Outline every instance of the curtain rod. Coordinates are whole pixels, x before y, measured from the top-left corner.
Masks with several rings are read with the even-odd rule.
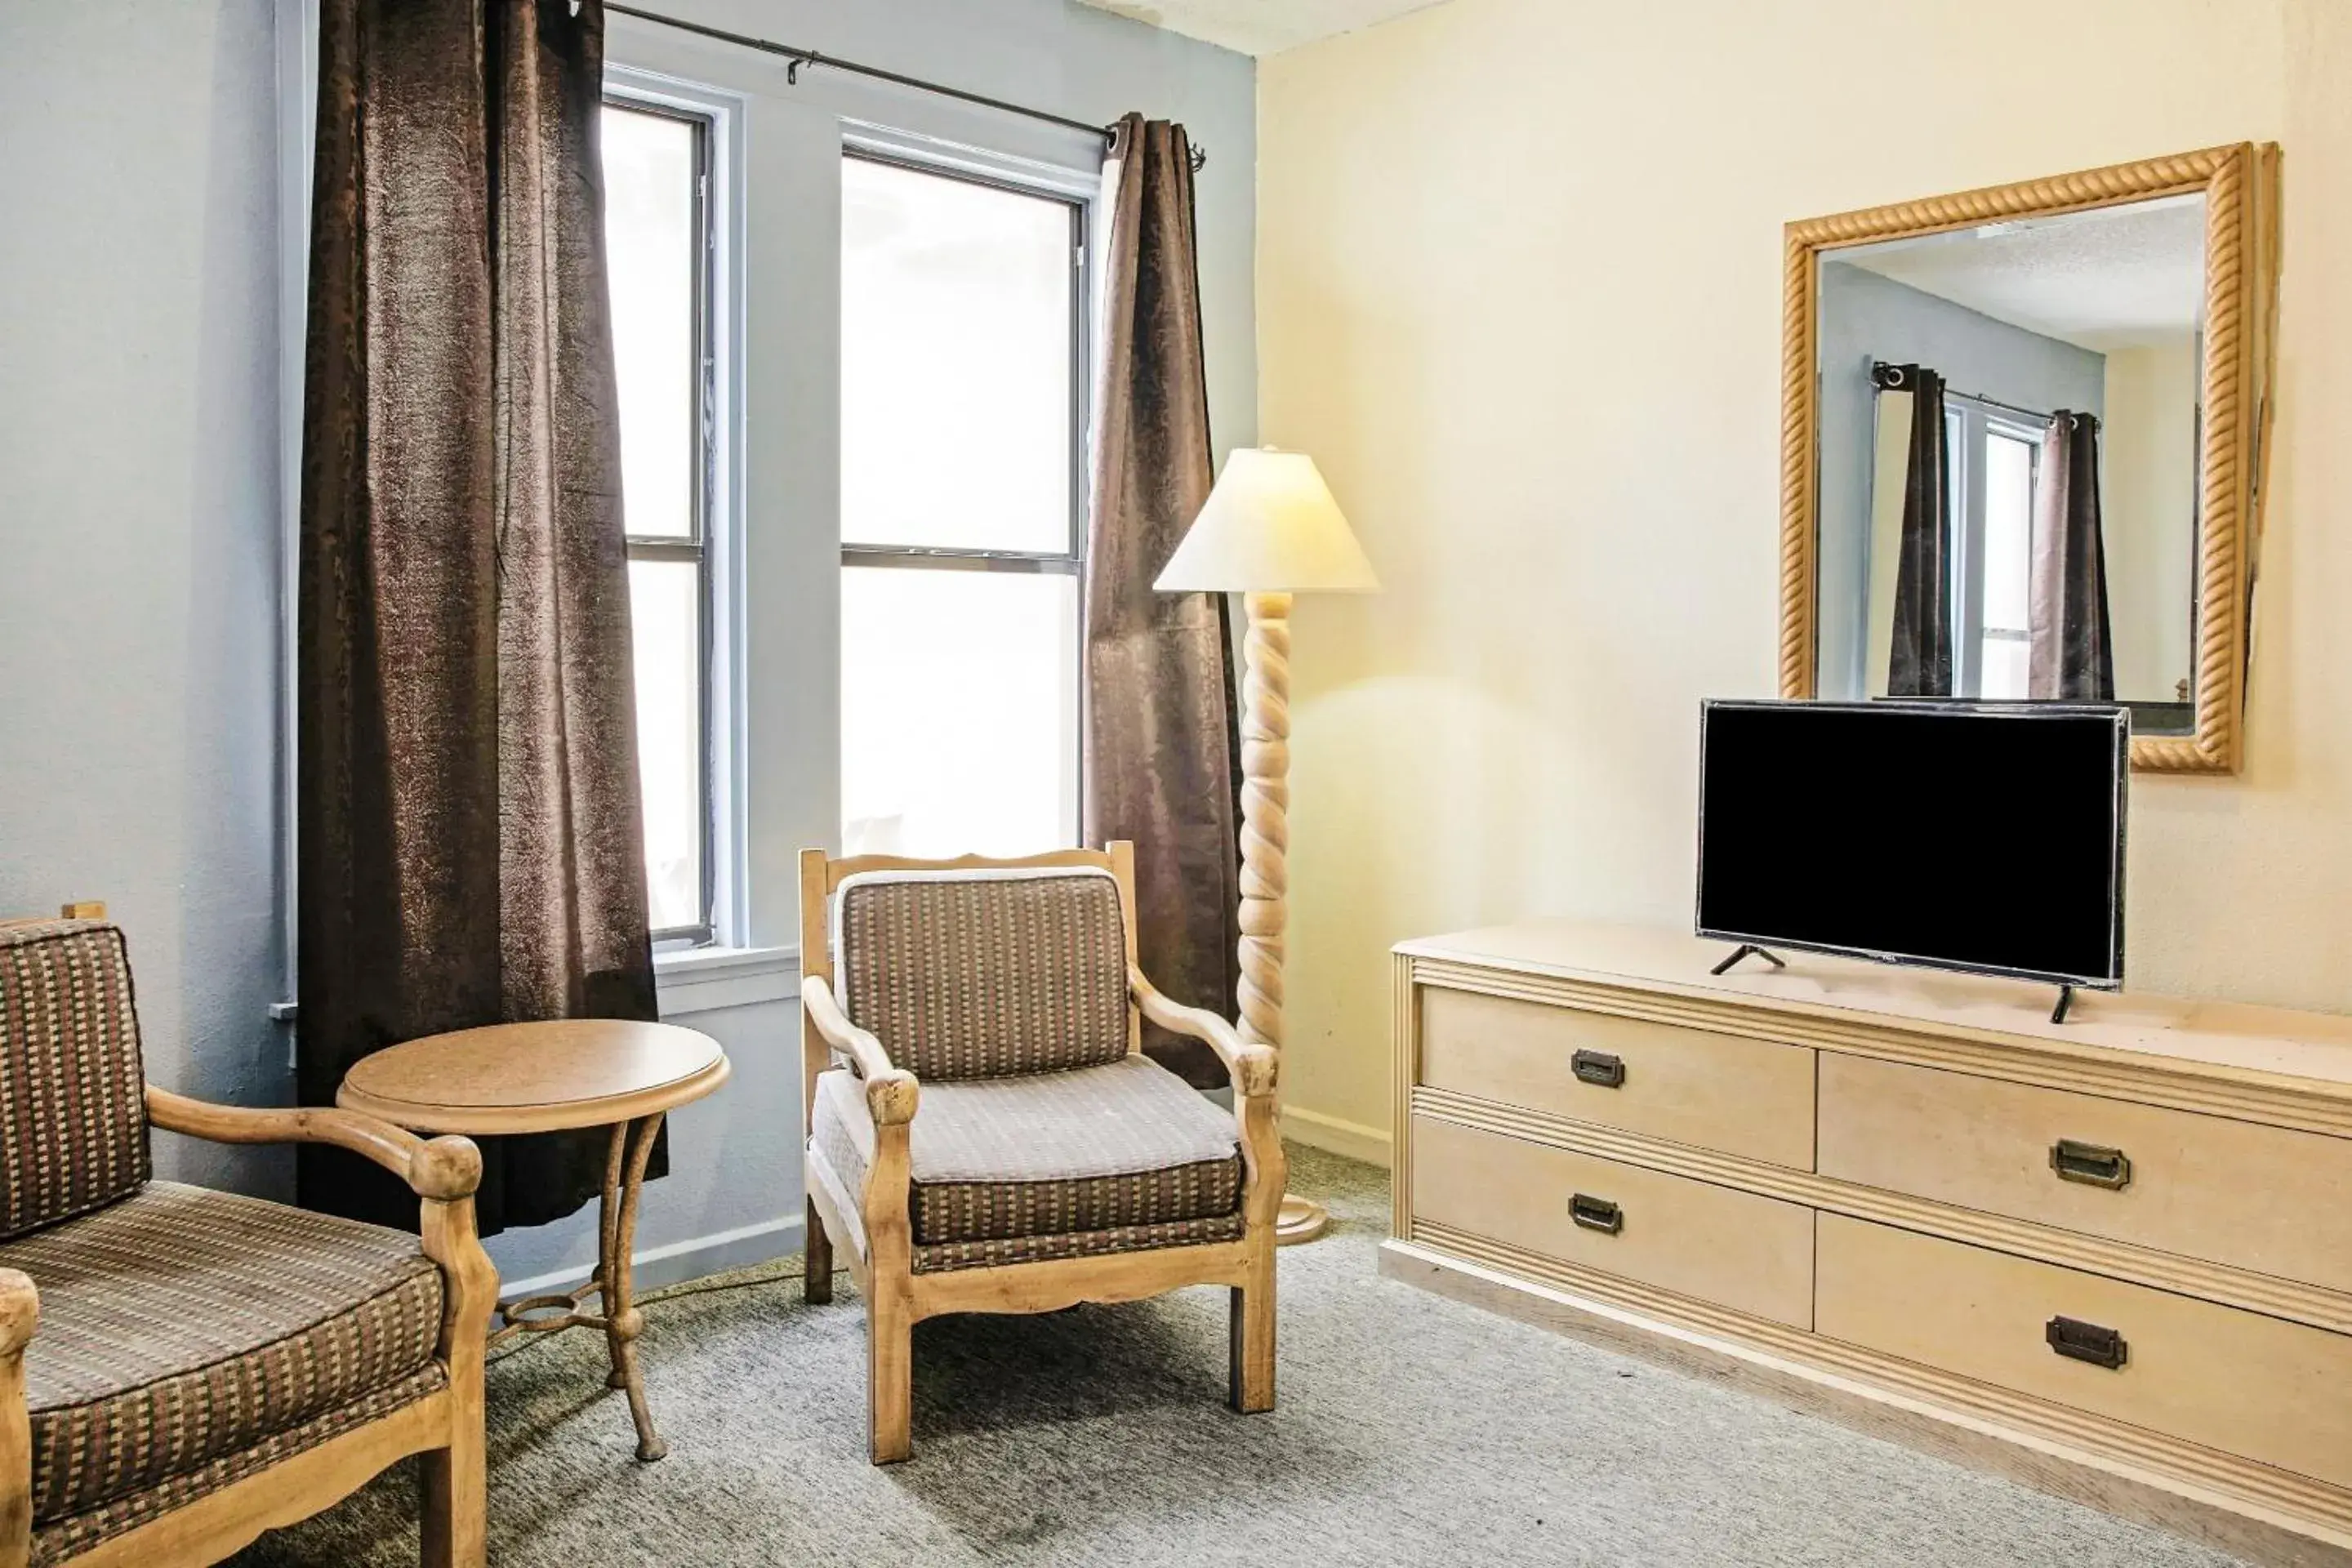
[[[804,66],[821,66],[1101,137],[1108,146],[1115,138],[1115,127],[1096,125],[1047,111],[844,58],[722,29],[607,0],[604,10],[787,59],[787,85],[797,86],[798,71]],[[1206,163],[1206,152],[1196,146],[1190,150],[1192,167],[1196,173]]]
[[[1948,395],[1988,406],[2044,425],[2053,416],[2050,412],[2027,408],[1990,397],[1952,389],[1947,384],[1946,392]],[[1876,360],[1871,368],[1874,390],[1914,390],[1906,382],[1906,371],[1916,367]]]

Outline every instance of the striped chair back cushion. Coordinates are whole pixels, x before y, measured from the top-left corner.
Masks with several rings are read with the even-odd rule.
[[[1126,936],[1118,884],[1108,871],[1083,868],[873,872],[845,878],[833,912],[836,984],[842,1007],[852,1020],[877,1036],[895,1064],[926,1079],[970,1079],[1108,1064],[1129,1051]]]
[[[152,1174],[139,1040],[126,945],[119,928],[98,921],[55,921],[0,926],[0,1240],[100,1208],[138,1191]]]

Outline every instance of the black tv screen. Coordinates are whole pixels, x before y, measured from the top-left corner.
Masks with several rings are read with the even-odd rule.
[[[1697,932],[1724,942],[1800,948],[2089,986],[2114,988],[2122,981],[2124,850],[2129,734],[2126,710],[2105,706],[1715,701],[1704,707]]]

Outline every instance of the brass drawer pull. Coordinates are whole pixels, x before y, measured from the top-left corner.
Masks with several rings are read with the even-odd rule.
[[[2128,1186],[2132,1178],[2131,1162],[2122,1150],[2063,1138],[2051,1146],[2050,1164],[2060,1179],[2116,1190]]]
[[[2063,1316],[2053,1316],[2046,1324],[2045,1338],[2050,1347],[2059,1355],[2111,1370],[2122,1369],[2127,1359],[2127,1343],[2118,1331]]]
[[[1574,1223],[1579,1226],[1610,1235],[1616,1235],[1622,1231],[1623,1221],[1621,1206],[1617,1203],[1575,1193],[1571,1197],[1570,1213]]]
[[[1625,1080],[1625,1068],[1622,1058],[1614,1055],[1580,1048],[1572,1054],[1571,1065],[1574,1077],[1581,1082],[1608,1089],[1622,1088]]]

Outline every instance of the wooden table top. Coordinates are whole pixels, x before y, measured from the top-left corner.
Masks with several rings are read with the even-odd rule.
[[[625,1020],[575,1019],[493,1026],[429,1037],[385,1048],[353,1065],[338,1091],[337,1104],[420,1132],[499,1135],[611,1125],[666,1111],[703,1098],[727,1081],[731,1065],[716,1041],[698,1032],[672,1025]]]

